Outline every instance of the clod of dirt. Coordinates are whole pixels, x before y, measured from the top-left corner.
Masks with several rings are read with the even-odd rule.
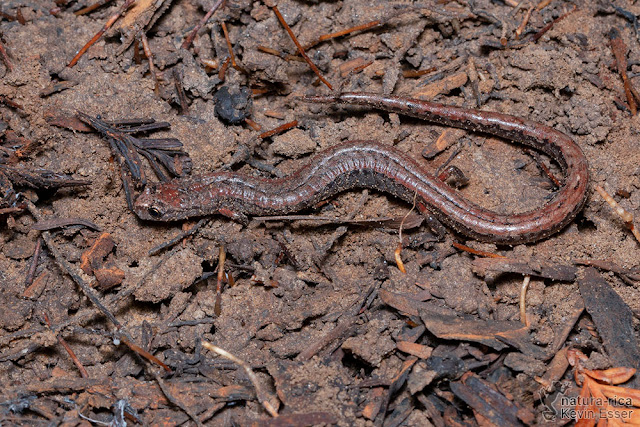
[[[519,353],[509,353],[504,360],[504,364],[514,370],[519,372],[523,372],[531,376],[539,376],[544,373],[546,368],[544,363],[530,356]]]
[[[6,245],[3,250],[6,256],[12,259],[16,259],[17,260],[29,258],[34,253],[36,241],[33,236],[27,235],[20,235],[8,243]]]
[[[176,253],[167,260],[151,275],[145,280],[145,285],[138,289],[134,294],[137,300],[142,301],[148,301],[156,303],[172,296],[191,285],[196,279],[202,275],[201,259],[191,250],[187,249],[183,249]]]
[[[6,309],[0,310],[0,328],[1,328],[7,331],[13,331],[18,329],[24,325],[30,317],[32,305],[28,302],[20,299],[12,295],[2,293],[0,296],[0,307],[11,307],[11,309]]]
[[[316,143],[309,137],[307,133],[300,129],[292,129],[292,130],[281,135],[274,137],[274,141],[271,147],[274,153],[288,157],[296,158],[314,151],[316,147]]]
[[[234,125],[242,123],[251,113],[253,102],[251,96],[251,91],[246,87],[229,89],[226,85],[218,90],[214,96],[215,108],[215,113],[226,123]]]
[[[379,366],[384,357],[395,349],[395,344],[388,334],[381,333],[387,326],[378,319],[371,320],[369,331],[365,334],[349,338],[342,344],[342,349],[351,353],[358,358],[375,367]]]

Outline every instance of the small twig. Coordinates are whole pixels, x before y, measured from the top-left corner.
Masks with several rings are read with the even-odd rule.
[[[145,32],[141,32],[140,36],[143,48],[143,52],[147,58],[150,72],[155,82],[154,87],[154,92],[159,96],[159,82],[155,67],[153,61],[153,55],[148,42]]]
[[[216,297],[214,307],[214,312],[216,316],[220,316],[221,312],[221,300],[222,284],[224,276],[224,265],[226,258],[226,252],[223,244],[219,248],[218,271],[217,275],[216,292]]]
[[[116,20],[120,18],[135,2],[135,0],[126,0],[122,7],[113,15],[110,18],[105,24],[101,30],[86,44],[79,51],[70,62],[67,66],[69,68],[73,67],[89,48],[114,24]]]
[[[18,109],[24,111],[24,110],[23,106],[4,96],[0,95],[0,104],[3,104],[13,108]],[[0,53],[4,52],[3,51],[2,45],[0,41]]]
[[[295,36],[293,32],[278,9],[276,5],[270,6],[276,15],[278,19],[289,35],[297,47],[300,54],[305,60],[309,65],[314,72],[323,83],[331,90],[333,90],[332,86],[321,74],[319,70],[316,66],[311,60],[305,52],[303,48]]]
[[[524,323],[526,327],[530,327],[530,323],[526,315],[526,295],[529,285],[531,276],[527,275],[524,278],[521,288],[520,299],[520,320]]]
[[[202,346],[220,355],[221,356],[234,362],[242,367],[249,378],[255,389],[258,400],[271,416],[278,417],[277,409],[272,405],[271,401],[277,402],[277,399],[273,396],[269,396],[267,392],[263,388],[260,383],[259,380],[249,364],[221,348],[203,340],[202,342]]]
[[[433,72],[437,70],[436,66],[425,69],[419,70],[406,70],[402,72],[403,77],[408,78],[416,78]]]
[[[14,68],[13,67],[10,61],[7,53],[1,41],[0,42],[0,55],[3,61],[9,72],[12,72]]]
[[[495,258],[505,258],[507,257],[501,255],[489,252],[477,250],[462,244],[456,242],[452,242],[452,246],[453,246],[458,249],[475,255],[486,257]]]
[[[32,261],[30,268],[25,279],[25,286],[28,287],[32,284],[38,264],[39,259],[42,246],[42,239],[38,237],[37,241]]]
[[[74,12],[74,15],[78,16],[86,14],[112,1],[113,0],[100,0],[95,3],[84,8]]]
[[[206,219],[202,219],[188,230],[184,231],[177,236],[149,250],[148,255],[151,256],[158,254],[159,252],[176,244],[195,233],[197,231],[209,220]]]
[[[324,41],[339,37],[358,31],[362,31],[381,25],[383,21],[377,20],[368,23],[348,28],[343,30],[328,34],[321,35],[318,39],[304,46],[303,49],[305,51],[317,45]]]
[[[11,15],[5,12],[1,11],[0,12],[0,18],[4,18],[11,22],[12,22],[17,20],[17,16]]]
[[[552,0],[541,0],[536,7],[536,11],[540,11],[551,3]]]
[[[218,0],[196,26],[185,40],[181,46],[184,49],[188,49],[191,45],[197,34],[200,29],[210,18],[213,14],[224,2],[224,0]]]
[[[626,57],[627,51],[627,47],[617,29],[614,28],[610,30],[608,35],[618,71],[622,79],[625,92],[630,111],[634,117],[637,113],[637,101],[640,101],[640,100],[636,91],[628,77],[627,72],[627,61]]]
[[[532,36],[532,41],[535,42],[538,40],[556,24],[577,10],[577,6],[575,4],[573,8],[573,9],[569,11],[557,18],[552,21],[546,25],[540,30]]]
[[[228,48],[230,60],[231,60],[231,66],[237,69],[237,66],[231,42],[229,36],[227,27],[225,22],[223,21],[222,20],[221,25],[224,35],[225,40]]]
[[[280,133],[284,131],[295,127],[299,124],[297,120],[293,120],[293,121],[286,123],[268,131],[266,131],[259,135],[259,138],[264,139]]]
[[[359,316],[355,315],[341,319],[333,329],[316,341],[311,343],[305,347],[305,349],[296,356],[295,360],[299,362],[308,361],[325,347],[334,341],[351,333],[354,326],[359,319]]]
[[[624,222],[626,226],[630,229],[637,241],[640,242],[640,232],[637,227],[634,226],[633,219],[633,215],[620,206],[601,186],[597,185],[595,188],[597,191],[605,200],[611,207],[621,218]]]
[[[295,55],[284,53],[272,48],[266,47],[267,46],[258,45],[257,48],[259,51],[276,56],[277,56],[286,61],[306,62],[302,57]]]
[[[534,9],[534,6],[532,5],[525,14],[525,15],[521,23],[515,31],[515,35],[516,39],[519,39],[521,35],[524,31],[527,24],[530,18],[531,14]]]
[[[14,213],[20,212],[24,210],[24,208],[23,206],[19,206],[17,207],[1,208],[0,211],[0,215],[4,215]]]
[[[254,131],[260,131],[262,128],[259,124],[252,120],[248,118],[245,118],[244,120],[246,124],[250,126]]]
[[[534,158],[538,167],[543,171],[548,178],[552,181],[556,188],[560,188],[562,185],[561,181],[559,180],[543,162],[538,152],[531,150],[526,149],[525,151]]]
[[[35,230],[43,231],[70,226],[81,226],[89,228],[98,231],[102,231],[102,228],[90,221],[80,218],[70,217],[72,218],[51,218],[41,222],[36,222],[30,227]]]
[[[166,372],[170,373],[173,371],[166,364],[161,361],[155,356],[136,344],[132,342],[123,335],[118,337],[122,343],[123,343],[133,351],[137,353],[141,356],[153,363],[154,363],[163,368]]]
[[[71,348],[61,336],[56,333],[52,327],[51,323],[47,314],[44,312],[44,319],[47,325],[51,330],[55,334],[58,341],[63,347],[67,352],[75,365],[78,369],[82,378],[87,378],[89,377],[88,373],[85,368],[75,354]]]

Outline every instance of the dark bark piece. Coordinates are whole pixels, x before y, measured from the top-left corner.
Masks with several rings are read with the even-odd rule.
[[[0,172],[5,175],[15,186],[19,186],[37,189],[56,189],[64,187],[71,187],[91,184],[90,180],[74,179],[67,175],[43,169],[34,169],[16,168],[3,165],[0,165]]]
[[[387,305],[405,314],[412,316],[419,316],[419,309],[424,308],[428,308],[428,305],[421,301],[412,298],[412,295],[392,292],[381,289],[379,295],[382,301]]]
[[[402,424],[405,420],[410,414],[414,408],[411,399],[405,398],[396,406],[391,414],[387,418],[383,424],[383,427],[397,427]]]
[[[614,367],[626,367],[640,369],[640,355],[639,344],[635,336],[633,324],[633,312],[617,293],[613,290],[602,276],[594,268],[590,268],[585,271],[584,278],[579,281],[579,289],[584,301],[586,310],[590,315],[600,335]],[[633,381],[633,387],[639,386],[640,380],[637,375]]]
[[[553,353],[546,351],[540,347],[533,344],[531,335],[526,327],[524,326],[518,329],[508,330],[496,333],[496,338],[502,342],[506,343],[522,352],[523,354],[528,355],[540,360],[547,360],[553,357]]]
[[[470,316],[460,317],[453,315],[438,313],[434,309],[419,309],[420,316],[428,330],[439,338],[450,340],[460,340],[481,343],[499,351],[508,347],[507,343],[527,353],[537,352],[529,348],[534,345],[527,342],[530,338],[527,329],[522,323],[513,321],[503,321],[483,320]]]
[[[451,382],[451,389],[456,396],[464,401],[478,414],[495,425],[502,426],[517,426],[522,425],[522,421],[529,425],[534,422],[535,416],[531,411],[518,405],[493,388],[491,385],[474,374],[470,373],[459,382]]]
[[[527,262],[521,260],[506,258],[478,258],[472,261],[473,271],[477,274],[484,277],[488,271],[497,272],[515,273],[545,278],[553,280],[564,281],[574,281],[577,272],[577,268],[572,266],[548,263],[544,263],[539,260],[531,260]]]
[[[375,422],[376,425],[381,425],[384,421],[389,404],[393,396],[400,390],[407,380],[412,367],[419,359],[415,357],[411,356],[405,360],[398,373],[392,379],[381,407]]]

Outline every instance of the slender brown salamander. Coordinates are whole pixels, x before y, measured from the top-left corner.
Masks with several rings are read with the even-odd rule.
[[[557,232],[570,222],[581,209],[585,201],[589,178],[586,159],[581,150],[567,135],[542,124],[509,115],[450,106],[418,100],[361,93],[346,93],[341,95],[306,97],[307,102],[359,104],[415,117],[443,125],[491,134],[532,147],[545,153],[559,164],[565,175],[564,183],[551,200],[539,209],[517,214],[500,214],[481,207],[467,200],[456,191],[423,169],[416,161],[394,148],[373,142],[363,141],[349,142],[332,147],[316,155],[310,162],[288,177],[277,179],[265,179],[228,172],[219,172],[176,179],[168,182],[147,187],[135,202],[135,212],[142,220],[169,221],[219,213],[238,220],[247,215],[279,215],[302,210],[345,190],[356,188],[370,188],[391,194],[411,203],[417,194],[417,201],[439,220],[459,232],[474,239],[504,244],[512,244],[537,241]]]

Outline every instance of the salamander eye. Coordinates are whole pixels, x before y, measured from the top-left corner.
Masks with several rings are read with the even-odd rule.
[[[148,208],[148,213],[152,218],[159,219],[162,217],[162,212],[156,207],[152,206]]]

